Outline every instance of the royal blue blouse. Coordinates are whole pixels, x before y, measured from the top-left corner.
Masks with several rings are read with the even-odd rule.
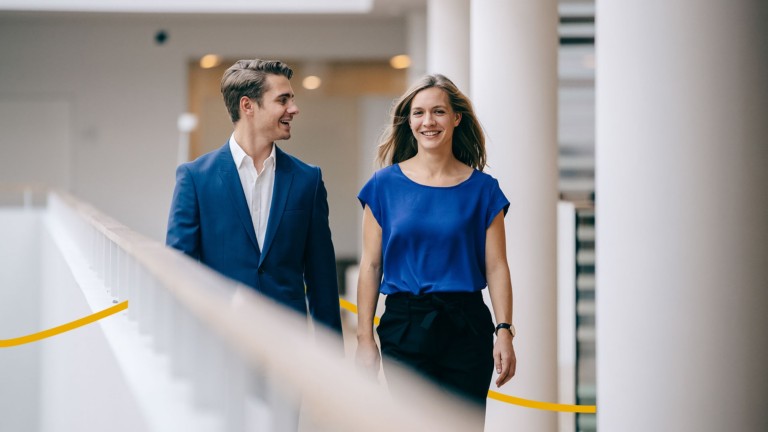
[[[488,174],[475,170],[468,179],[454,186],[444,187],[425,186],[412,181],[401,170],[397,163],[376,172],[361,190],[358,197],[364,209],[367,204],[382,229],[382,256],[383,276],[380,291],[383,295],[404,292],[416,294],[443,292],[467,292],[480,291],[487,286],[485,271],[486,230],[501,210],[507,213],[509,202],[499,187],[498,181]]]

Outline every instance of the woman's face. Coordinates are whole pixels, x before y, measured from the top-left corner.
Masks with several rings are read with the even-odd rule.
[[[461,115],[454,112],[450,104],[448,96],[441,88],[431,87],[418,92],[412,100],[409,116],[409,124],[413,134],[417,141],[419,149],[432,150],[446,147],[451,152],[453,131],[461,120]]]

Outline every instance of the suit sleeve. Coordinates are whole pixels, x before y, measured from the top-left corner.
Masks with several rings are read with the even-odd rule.
[[[184,164],[178,167],[176,173],[176,184],[171,205],[166,236],[166,245],[178,249],[194,259],[200,259],[200,215],[196,190],[193,179],[188,167]]]
[[[309,309],[310,313],[315,320],[336,331],[341,333],[340,309],[335,257],[329,224],[329,210],[327,200],[327,192],[323,184],[321,171],[317,167],[317,177],[313,208],[305,253],[305,279]]]

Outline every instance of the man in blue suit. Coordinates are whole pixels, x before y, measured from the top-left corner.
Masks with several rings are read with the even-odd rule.
[[[305,315],[308,307],[314,320],[341,333],[339,302],[334,250],[329,226],[327,196],[320,169],[305,163],[278,148],[274,141],[290,139],[291,122],[299,112],[289,80],[294,72],[281,61],[238,60],[223,74],[221,90],[234,127],[233,134],[224,146],[177,168],[175,189],[169,218],[166,243],[233,279],[239,281]]]

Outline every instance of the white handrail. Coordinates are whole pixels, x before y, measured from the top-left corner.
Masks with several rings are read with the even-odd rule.
[[[116,301],[130,299],[129,318],[138,322],[138,329],[150,335],[155,349],[169,357],[174,373],[192,382],[195,404],[219,415],[222,431],[251,430],[287,431],[296,429],[295,422],[300,401],[315,430],[350,431],[440,430],[445,431],[471,431],[475,415],[482,415],[412,376],[413,389],[404,401],[391,398],[377,382],[359,374],[351,362],[343,358],[338,336],[328,334],[316,327],[314,338],[308,333],[306,320],[246,287],[224,277],[180,253],[133,231],[88,205],[65,193],[51,193],[48,198],[48,211],[68,233],[89,261]]]

